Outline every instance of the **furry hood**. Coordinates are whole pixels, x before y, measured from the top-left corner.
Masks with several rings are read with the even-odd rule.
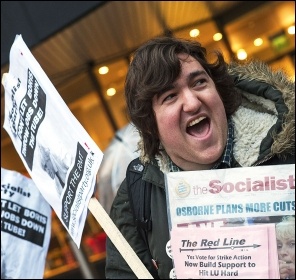
[[[234,155],[236,159],[242,159],[238,161],[242,166],[250,166],[255,162],[258,157],[260,145],[263,140],[269,143],[264,156],[269,156],[276,155],[284,159],[289,154],[295,154],[295,83],[287,78],[286,74],[282,71],[272,71],[270,67],[263,62],[254,60],[244,64],[233,62],[229,64],[229,72],[234,79],[237,90],[241,92],[243,96],[243,100],[242,104],[232,117],[235,125],[235,141]],[[155,158],[161,170],[165,173],[169,172],[169,157],[165,151]],[[144,153],[142,139],[140,139],[138,146],[140,153],[140,160],[144,165],[154,160],[147,157]],[[254,146],[252,154],[245,153],[250,147],[252,141]],[[266,141],[266,133],[270,136],[270,141]],[[266,127],[272,128],[266,132]],[[256,122],[256,128],[253,127]]]
[[[236,88],[242,92],[243,96],[243,103],[238,111],[243,107],[247,108],[251,104],[251,109],[255,111],[255,115],[257,118],[259,112],[263,112],[267,118],[269,117],[275,119],[275,123],[271,128],[269,132],[271,136],[271,146],[269,152],[270,156],[276,155],[280,158],[284,159],[289,154],[295,155],[295,82],[288,79],[286,74],[282,70],[274,71],[264,62],[254,60],[246,64],[231,63],[229,66],[229,73],[234,77]]]

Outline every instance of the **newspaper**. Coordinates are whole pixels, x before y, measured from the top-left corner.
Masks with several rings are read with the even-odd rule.
[[[9,135],[28,172],[43,196],[49,203],[79,248],[87,214],[88,203],[94,191],[96,176],[103,157],[102,152],[71,112],[57,91],[24,42],[21,35],[17,35],[11,48],[9,72],[3,75],[2,81],[5,91],[5,118],[3,127]]]
[[[165,175],[166,190],[169,224],[171,237],[170,246],[176,277],[183,279],[187,278],[204,279],[260,279],[280,279],[280,268],[281,258],[277,248],[280,237],[276,235],[276,228],[282,221],[292,217],[293,223],[292,239],[295,245],[295,164],[253,167],[198,171],[172,172]],[[295,257],[290,267],[295,276]]]
[[[51,216],[52,210],[50,206],[41,194],[32,180],[17,172],[1,168],[1,279],[43,279],[45,264],[49,245],[51,232]]]

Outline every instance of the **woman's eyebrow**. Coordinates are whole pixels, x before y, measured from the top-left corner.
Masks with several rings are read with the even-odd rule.
[[[199,76],[204,75],[208,76],[206,71],[204,70],[197,70],[195,71],[194,71],[188,74],[186,79],[187,81],[188,82],[189,82],[195,78]],[[177,83],[173,83],[173,84],[170,89],[167,89],[167,91],[171,89],[177,88],[178,87]]]
[[[206,71],[204,70],[197,70],[193,72],[192,72],[189,74],[187,79],[190,80],[198,76],[203,75],[207,75]]]
[[[188,78],[187,76],[187,81],[189,81],[195,78],[196,77],[203,75],[207,75],[207,72],[204,70],[196,70],[196,71],[189,73]],[[163,94],[170,90],[174,90],[172,89],[177,88],[177,83],[174,83],[164,88],[158,93],[156,94],[158,99],[162,94]]]
[[[157,98],[162,97],[160,96],[166,93],[166,92],[175,88],[176,87],[175,83],[172,84],[164,88],[156,94]]]

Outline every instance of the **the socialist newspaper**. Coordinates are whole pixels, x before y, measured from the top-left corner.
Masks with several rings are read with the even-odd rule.
[[[281,255],[277,249],[282,245],[276,229],[282,221],[290,232],[290,242],[295,243],[295,164],[283,165],[200,171],[172,172],[165,175],[169,225],[171,237],[170,244],[170,254],[174,264],[176,278],[215,279],[280,279],[280,263],[289,263],[291,273],[295,275],[295,258],[289,261],[287,255],[285,261],[281,259]]]
[[[1,279],[43,279],[45,265],[51,233],[51,216],[52,210],[49,204],[43,197],[38,189],[32,180],[17,172],[1,168]]]
[[[28,172],[44,197],[48,201],[79,248],[87,213],[87,207],[94,190],[96,175],[102,160],[103,154],[96,144],[71,112],[57,91],[24,42],[21,35],[17,35],[10,51],[10,58],[9,73],[3,74],[2,81],[5,91],[5,118],[3,126],[9,135]]]

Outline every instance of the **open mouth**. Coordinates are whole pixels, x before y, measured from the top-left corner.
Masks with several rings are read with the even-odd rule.
[[[192,136],[201,137],[207,134],[209,130],[210,126],[210,122],[208,118],[203,116],[199,118],[194,120],[195,121],[190,122],[186,129],[186,132]]]

